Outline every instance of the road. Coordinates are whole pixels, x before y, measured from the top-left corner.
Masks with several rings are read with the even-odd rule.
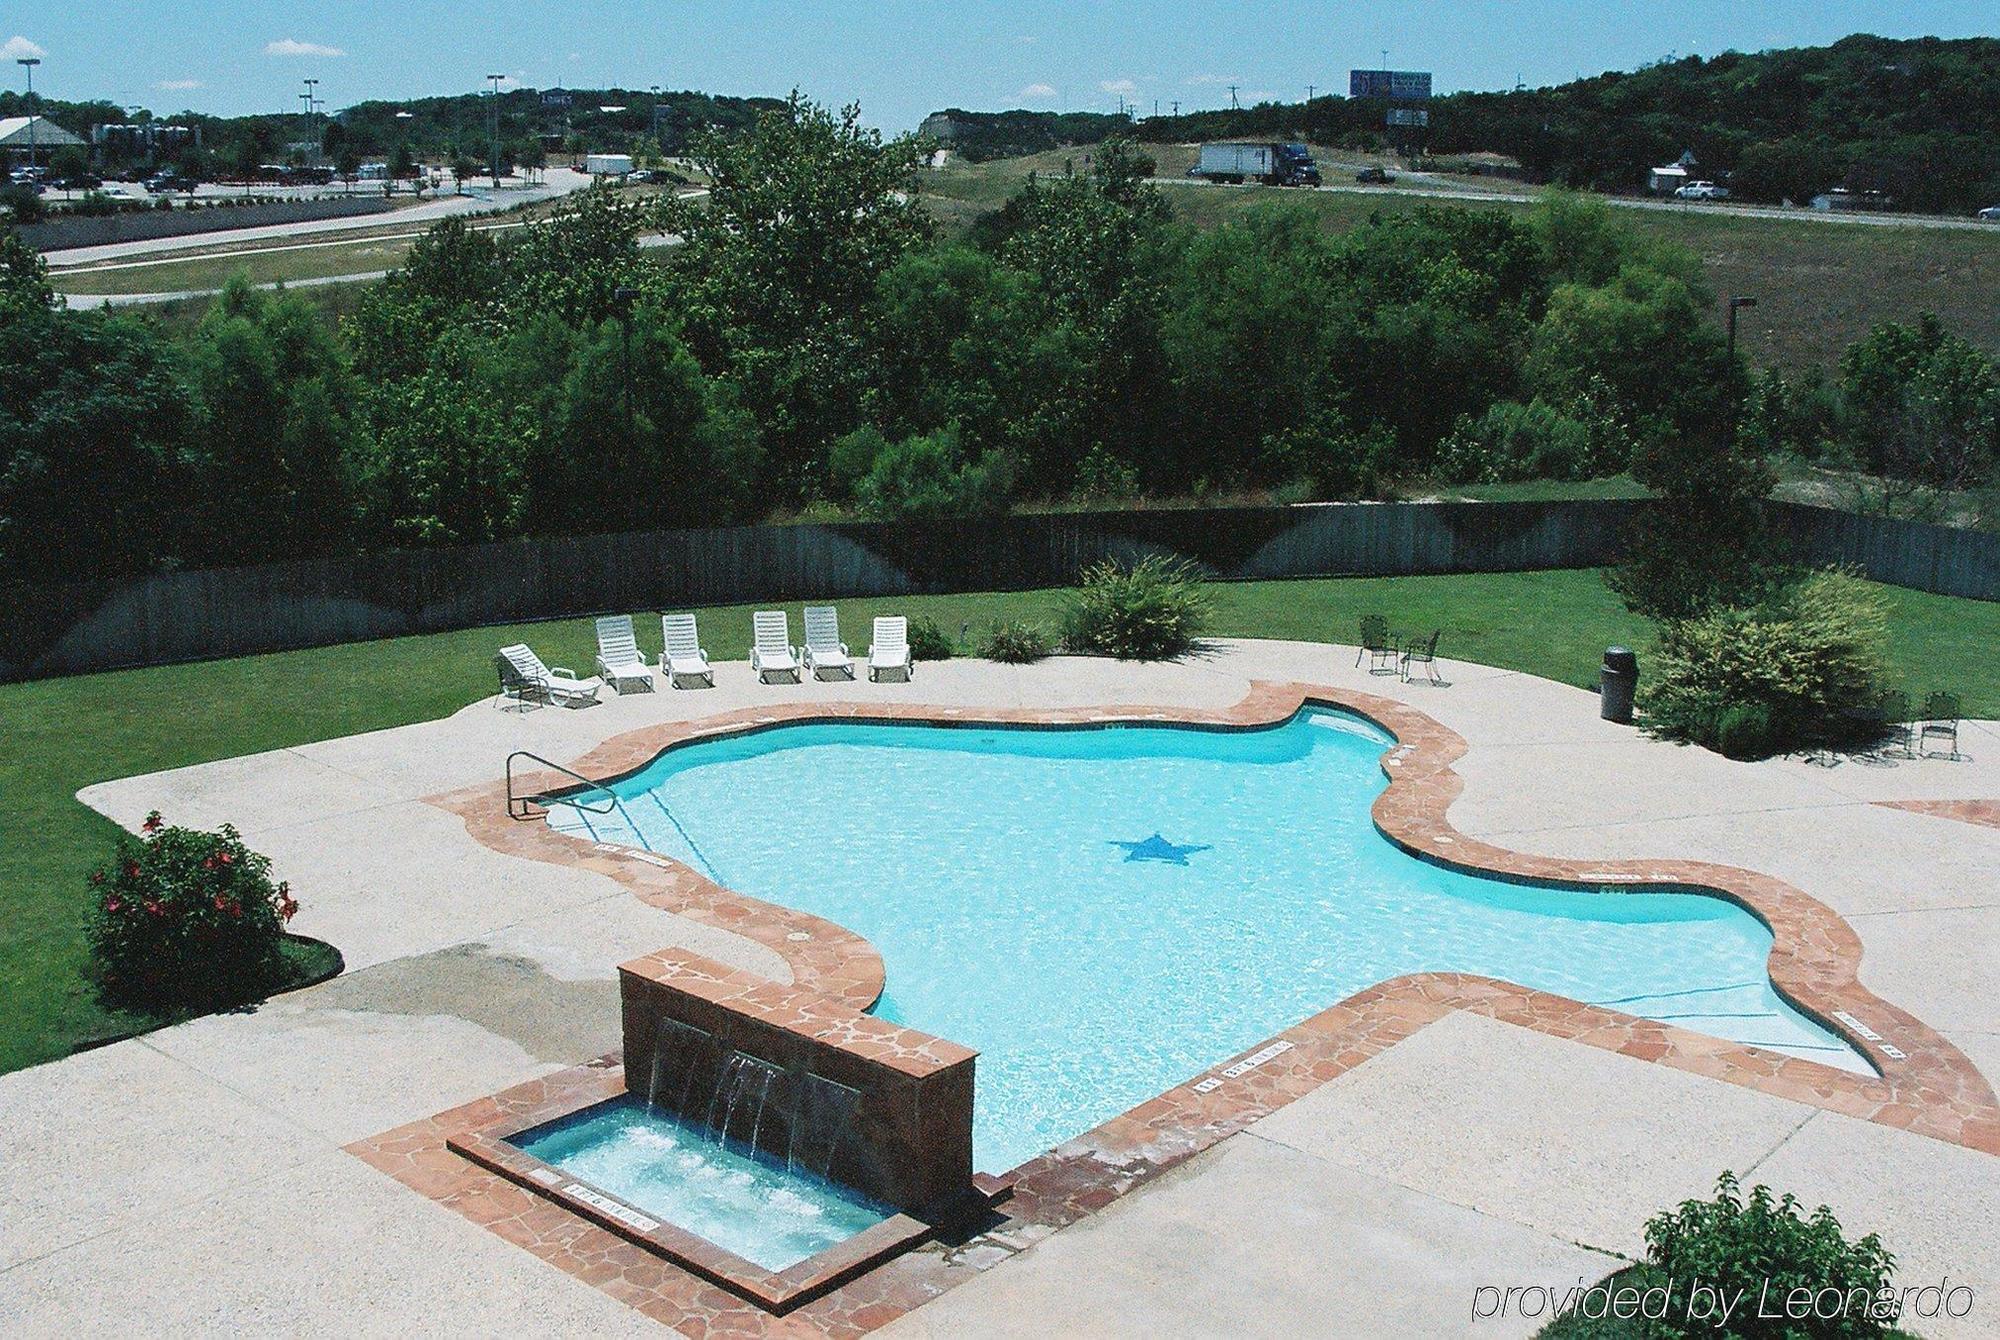
[[[1834,212],[1800,208],[1603,195],[1597,197],[1614,207],[1666,212],[1739,217],[1771,221],[1962,230],[1990,229],[2000,237],[2000,227],[1971,218],[1891,213]],[[1463,185],[1432,173],[1398,171],[1396,183],[1385,185],[1331,182],[1312,189],[1324,192],[1377,195],[1392,194],[1466,202],[1499,202],[1533,204],[1540,196],[1540,190],[1484,189]],[[1247,184],[1238,186],[1181,176],[1152,178],[1156,185],[1207,189],[1248,190],[1273,189]],[[1359,165],[1324,165],[1327,171],[1350,173]]]
[[[131,257],[160,254],[197,247],[210,248],[244,242],[307,237],[396,224],[427,225],[447,217],[478,216],[567,195],[590,185],[591,176],[567,169],[549,169],[539,185],[504,189],[498,194],[441,196],[387,215],[377,214],[300,222],[57,250],[43,254],[53,270]]]

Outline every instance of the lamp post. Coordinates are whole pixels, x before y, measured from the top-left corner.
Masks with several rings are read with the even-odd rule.
[[[623,363],[623,386],[628,448],[636,436],[636,430],[632,386],[631,337],[634,308],[640,294],[636,287],[621,285],[615,289],[613,297],[622,315]]]
[[[1738,315],[1740,309],[1757,306],[1758,299],[1751,296],[1732,296],[1727,299],[1727,347],[1729,355],[1733,358],[1736,350]]]
[[[499,116],[500,85],[506,77],[505,74],[489,73],[487,77],[492,86],[491,137],[491,169],[495,194],[500,190],[500,149]]]
[[[32,84],[33,69],[41,63],[40,57],[18,57],[16,62],[24,68],[27,80],[25,98],[29,119],[28,123],[30,158],[30,169],[36,168],[38,155],[38,121],[34,109],[34,96]]]

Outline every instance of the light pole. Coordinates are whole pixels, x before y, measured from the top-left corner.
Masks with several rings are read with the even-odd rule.
[[[23,57],[16,60],[26,71],[26,91],[24,100],[28,110],[29,124],[30,169],[37,169],[38,147],[38,119],[35,114],[32,81],[34,68],[41,63],[40,57]]]
[[[495,194],[500,190],[500,149],[499,116],[500,85],[506,77],[504,74],[490,73],[486,76],[492,85],[491,136],[491,169]]]
[[[1728,297],[1727,310],[1727,348],[1729,355],[1733,358],[1735,354],[1737,341],[1737,314],[1740,309],[1757,306],[1757,298],[1749,296],[1733,296]]]

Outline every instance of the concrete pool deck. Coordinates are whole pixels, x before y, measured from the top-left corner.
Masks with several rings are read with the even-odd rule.
[[[491,782],[516,747],[568,762],[617,735],[665,721],[801,700],[1041,708],[1150,704],[1222,711],[1262,679],[1323,682],[1410,702],[1470,742],[1451,819],[1460,831],[1519,851],[1589,860],[1700,858],[1773,874],[1836,910],[1862,936],[1862,983],[1932,1026],[1990,1076],[2000,1072],[2000,1006],[1993,1000],[2000,829],[1890,804],[2000,799],[2000,729],[1968,722],[1960,761],[1735,764],[1597,721],[1592,695],[1511,672],[1447,663],[1445,690],[1367,676],[1338,647],[1238,641],[1181,666],[1059,660],[1027,668],[964,662],[922,666],[912,685],[754,685],[745,666],[724,665],[717,690],[630,695],[584,711],[498,712],[488,703],[421,725],[88,788],[83,799],[130,826],[155,807],[179,824],[236,823],[305,902],[295,928],[339,945],[349,973],[251,1012],[200,1021],[0,1079],[0,1115],[9,1118],[12,1203],[0,1223],[0,1322],[26,1329],[408,1331],[413,1310],[441,1331],[524,1322],[554,1331],[651,1329],[642,1314],[368,1168],[342,1147],[612,1049],[618,1035],[614,964],[671,945],[783,982],[791,970],[772,949],[644,904],[608,876],[491,852],[424,797]],[[1052,1315],[1083,1332],[1295,1332],[1308,1325],[1377,1334],[1531,1333],[1534,1317],[1471,1322],[1475,1285],[1570,1284],[1637,1250],[1645,1216],[1708,1187],[1724,1166],[1835,1207],[1853,1229],[1880,1229],[1913,1285],[1948,1275],[1979,1293],[1970,1319],[1920,1325],[1925,1334],[1989,1333],[2000,1315],[2000,1158],[1485,1018],[1453,1013],[1136,1191],[1038,1243],[977,1241],[987,1269],[896,1323],[923,1334],[1038,1330]]]

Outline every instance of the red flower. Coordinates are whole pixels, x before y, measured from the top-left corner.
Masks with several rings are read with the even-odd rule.
[[[157,917],[163,914],[161,906],[157,901],[149,899],[145,901],[144,906],[146,911],[153,916]]]
[[[227,911],[230,916],[235,919],[241,919],[242,910],[240,902],[232,900],[227,905]]]
[[[130,879],[136,879],[140,873],[140,868],[137,862],[129,860],[125,863],[123,871],[125,878]]]
[[[222,866],[227,866],[233,863],[234,857],[233,853],[226,850],[219,849],[216,854],[216,858]]]
[[[118,912],[122,909],[123,905],[122,901],[118,898],[114,896],[106,901],[104,909],[107,914],[114,914]]]
[[[213,905],[217,911],[223,911],[227,903],[227,899],[222,894],[216,894],[213,900]]]
[[[102,885],[105,878],[104,873],[101,871],[93,871],[89,876],[89,882],[94,886]]]
[[[288,922],[299,909],[299,904],[288,895],[284,893],[281,885],[280,898],[277,907],[278,913],[282,921]]]
[[[150,835],[159,831],[163,826],[163,821],[160,813],[157,810],[149,813],[142,825],[141,831],[145,834]]]

